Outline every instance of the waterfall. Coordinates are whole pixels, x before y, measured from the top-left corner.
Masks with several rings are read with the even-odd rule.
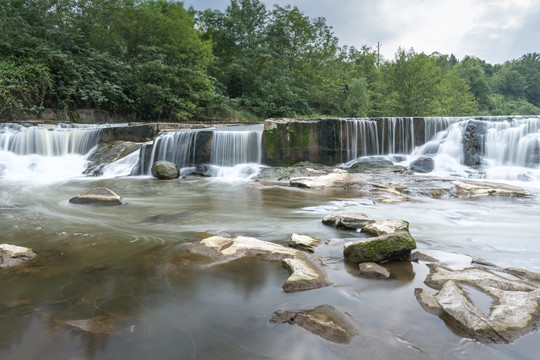
[[[0,124],[0,177],[17,182],[46,183],[73,178],[80,176],[88,165],[87,157],[98,144],[100,138],[101,126],[72,126],[68,124],[60,124],[56,126],[25,126],[18,124]]]
[[[197,141],[197,136],[201,130],[184,130],[176,131],[166,132],[157,137],[152,144],[145,144],[140,148],[139,161],[132,171],[130,175],[147,175],[151,174],[151,168],[153,163],[160,160],[168,161],[176,164],[179,169],[183,169],[194,166],[195,162],[195,158]],[[148,149],[151,149],[150,155],[149,153]]]
[[[346,161],[348,162],[363,156],[379,155],[379,141],[377,133],[378,131],[377,122],[369,119],[342,119],[340,122],[340,129],[343,146],[346,151]]]
[[[365,119],[340,119],[340,133],[343,158],[348,164],[365,159],[373,161],[370,156],[405,154],[407,159],[403,164],[410,164],[420,157],[432,157],[435,164],[434,172],[463,176],[482,176],[492,179],[540,179],[540,117],[534,116],[489,117],[479,117],[387,118]]]
[[[16,124],[0,124],[0,151],[10,152],[19,155],[28,155],[35,154],[45,156],[63,156],[73,154],[78,154],[82,155],[86,154],[98,144],[101,130],[99,127],[88,127],[66,128],[65,125],[59,125],[53,129],[49,129],[43,126],[34,126],[26,127]]]
[[[241,126],[216,129],[184,130],[167,132],[156,138],[152,144],[143,145],[140,151],[138,164],[133,168],[132,175],[151,175],[151,166],[155,161],[164,160],[175,163],[181,171],[181,176],[190,173],[199,165],[205,164],[214,167],[231,167],[250,163],[261,164],[262,125],[241,127]],[[216,170],[208,172],[214,176],[220,176],[220,171]]]
[[[261,158],[262,128],[256,126],[257,130],[252,130],[253,127],[239,127],[235,130],[227,129],[223,130],[219,129],[213,132],[211,147],[211,153],[210,164],[218,166],[233,166],[241,164],[252,163],[261,164]]]

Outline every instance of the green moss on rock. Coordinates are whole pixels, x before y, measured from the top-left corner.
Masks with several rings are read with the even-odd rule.
[[[378,262],[407,257],[412,250],[416,248],[416,243],[413,237],[407,231],[399,231],[394,233],[358,241],[347,245],[344,250],[344,255],[347,261],[354,263],[371,262]]]

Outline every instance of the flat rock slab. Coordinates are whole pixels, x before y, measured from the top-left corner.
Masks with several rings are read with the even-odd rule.
[[[292,234],[290,239],[289,246],[297,249],[313,253],[314,252],[314,248],[319,245],[321,241],[306,235]]]
[[[380,221],[368,224],[362,228],[362,232],[372,236],[379,236],[394,233],[400,231],[404,231],[409,232],[409,223],[404,220],[400,220],[390,219],[388,220]]]
[[[344,255],[347,261],[354,263],[387,261],[389,260],[407,258],[416,247],[416,243],[413,237],[406,230],[357,241],[346,244],[344,250]]]
[[[349,344],[359,332],[345,315],[332,306],[328,305],[322,305],[310,310],[287,311],[283,310],[276,311],[274,316],[269,320],[273,323],[284,323],[295,324],[331,342],[342,344]]]
[[[29,248],[12,245],[6,244],[0,244],[0,268],[15,266],[27,261],[37,256],[37,254],[33,250]]]
[[[294,178],[290,179],[290,185],[292,186],[315,189],[316,188],[326,188],[343,187],[348,185],[352,180],[351,176],[347,171],[339,169],[335,169],[332,173],[325,175],[310,177],[302,177]]]
[[[358,267],[361,275],[365,277],[372,278],[389,278],[390,276],[390,272],[384,267],[375,263],[371,262],[367,262],[363,263],[359,263]]]
[[[103,187],[96,187],[84,193],[78,195],[74,197],[69,200],[70,203],[91,205],[112,206],[123,205],[124,203],[121,197],[111,190],[107,188]]]
[[[292,248],[269,242],[259,240],[255,238],[239,236],[235,238],[227,238],[218,236],[214,236],[205,239],[191,246],[191,252],[211,257],[214,261],[214,264],[224,263],[244,257],[260,257],[270,260],[278,260],[282,261],[282,265],[289,271],[290,275],[283,286],[283,290],[286,292],[309,290],[331,285],[331,283],[327,278],[326,274],[320,265],[310,259],[306,253]]]
[[[353,230],[359,230],[363,228],[367,225],[375,222],[375,220],[370,218],[366,215],[362,213],[344,213],[340,214],[334,214],[324,217],[322,221],[324,225],[332,226],[338,229]]]
[[[518,280],[510,280],[485,270],[474,268],[454,271],[437,265],[429,264],[430,273],[425,281],[426,285],[439,290],[435,295],[424,289],[415,289],[415,294],[418,301],[426,311],[442,317],[448,325],[454,328],[456,332],[485,343],[510,343],[529,332],[537,330],[540,325],[540,288]],[[494,299],[489,315],[486,315],[474,305],[463,289],[463,285],[470,285]]]
[[[451,183],[456,186],[456,187],[473,195],[494,195],[516,197],[521,197],[530,196],[524,190],[506,185],[497,184],[491,183],[484,183],[469,181],[452,181]]]

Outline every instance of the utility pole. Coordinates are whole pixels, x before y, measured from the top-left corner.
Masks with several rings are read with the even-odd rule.
[[[380,49],[382,45],[380,42],[377,42],[377,67],[381,66],[380,65]]]

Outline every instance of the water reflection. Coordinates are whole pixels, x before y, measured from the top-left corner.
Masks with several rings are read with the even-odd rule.
[[[540,249],[536,240],[540,207],[537,199],[527,200],[485,198],[471,201],[421,199],[410,203],[383,205],[339,191],[313,191],[283,188],[261,188],[218,182],[208,179],[162,182],[145,179],[104,179],[91,181],[74,181],[44,186],[0,183],[0,242],[32,247],[40,255],[22,267],[0,269],[0,359],[146,359],[150,358],[335,359],[357,356],[359,351],[371,357],[416,359],[444,358],[450,348],[459,349],[454,358],[529,358],[534,356],[538,333],[532,334],[511,345],[488,346],[472,342],[464,343],[435,317],[424,313],[414,297],[414,287],[421,287],[427,271],[424,265],[405,261],[384,263],[393,276],[386,280],[366,279],[358,276],[356,266],[343,262],[343,244],[363,236],[355,232],[341,231],[322,225],[321,218],[330,213],[342,211],[361,211],[378,220],[393,218],[408,220],[420,249],[434,249],[469,254],[503,266],[515,265],[535,271],[540,270]],[[280,263],[261,259],[246,259],[209,267],[209,258],[188,253],[188,245],[216,233],[223,234],[247,234],[286,245],[292,233],[309,235],[328,242],[317,251],[334,286],[305,292],[286,294],[280,289],[288,275]],[[326,303],[350,314],[361,334],[349,345],[336,347],[303,329],[285,324],[273,325],[268,322],[275,310],[312,308]],[[69,198],[94,186],[107,186],[123,196],[128,204],[114,209],[68,204]]]

